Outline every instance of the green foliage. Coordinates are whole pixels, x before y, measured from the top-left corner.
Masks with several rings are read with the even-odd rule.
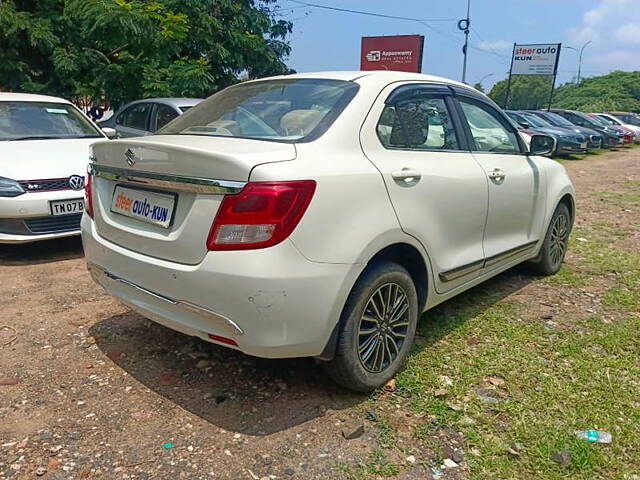
[[[114,104],[151,96],[205,96],[244,77],[254,78],[287,72],[284,60],[291,50],[286,37],[291,33],[292,23],[276,18],[275,8],[277,0],[43,0],[36,2],[24,0],[5,0],[0,2],[0,90],[43,92],[68,97],[79,95],[98,97],[106,94]]]
[[[553,107],[578,110],[589,112],[610,111],[640,111],[640,71],[630,72],[616,71],[604,76],[587,78],[578,85],[570,83],[561,86],[554,91]],[[547,107],[549,98],[551,77],[545,76],[513,76],[509,101],[509,109],[535,109]],[[509,80],[505,79],[495,84],[488,96],[503,107]]]
[[[560,108],[574,109],[585,111],[640,111],[640,71],[630,72],[616,71],[604,76],[584,79],[579,85],[571,84],[564,85],[558,89],[554,105]]]
[[[540,109],[548,106],[549,99],[551,88],[552,77],[546,76],[517,75],[512,77],[508,103],[508,108],[513,109]],[[508,79],[497,82],[491,90],[489,94],[492,99],[501,106],[505,108],[505,102],[508,84]]]

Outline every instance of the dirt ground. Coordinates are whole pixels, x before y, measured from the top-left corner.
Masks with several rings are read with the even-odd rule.
[[[379,475],[408,479],[432,478],[432,472],[409,467],[396,472],[365,472],[359,477],[341,467],[365,461],[384,440],[371,406],[378,404],[392,415],[400,435],[415,422],[415,415],[403,405],[396,405],[382,391],[372,397],[343,392],[326,379],[311,359],[273,361],[253,358],[178,334],[134,314],[95,286],[86,270],[79,238],[23,246],[0,246],[0,333],[0,370],[0,478],[84,479],[289,479],[375,478]],[[633,232],[622,241],[622,248],[639,251],[638,207],[633,210],[603,202],[597,192],[616,190],[616,185],[640,180],[640,148],[564,162],[578,190],[577,228],[588,228],[599,221],[624,226]],[[543,287],[518,271],[499,275],[489,286],[525,300],[537,297]],[[444,428],[436,444],[453,456],[464,441],[455,431]],[[590,309],[593,298],[583,295],[568,302],[552,303],[554,309]],[[467,478],[468,472],[460,458],[461,468],[447,470],[435,478]],[[363,425],[365,434],[349,441],[342,434]],[[550,308],[539,302],[531,302],[531,308],[543,317]],[[441,450],[424,454],[443,459]],[[455,298],[445,308],[456,311]]]

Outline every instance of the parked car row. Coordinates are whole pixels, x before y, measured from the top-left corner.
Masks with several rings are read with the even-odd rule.
[[[548,111],[527,110],[523,111],[506,111],[507,115],[516,123],[525,134],[541,133],[552,136],[556,141],[555,148],[551,155],[556,156],[587,152],[589,149],[610,148],[629,145],[635,142],[640,144],[640,120],[638,126],[626,122],[616,114],[598,113],[587,113],[570,110],[552,109]],[[637,118],[632,114],[628,114],[631,119]]]

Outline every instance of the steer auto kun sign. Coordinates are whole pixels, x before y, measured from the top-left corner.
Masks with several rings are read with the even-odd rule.
[[[561,45],[556,44],[519,45],[515,44],[513,52],[511,75],[555,75],[557,67]]]
[[[361,44],[361,70],[391,70],[420,73],[421,71],[424,37],[420,35],[399,35],[392,36],[363,37]]]

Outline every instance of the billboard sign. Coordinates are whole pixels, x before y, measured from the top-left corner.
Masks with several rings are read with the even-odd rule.
[[[513,52],[511,74],[514,75],[556,75],[558,63],[561,48],[561,44],[545,44],[519,45],[515,44]]]
[[[424,41],[424,36],[420,35],[399,35],[397,36],[388,36],[362,37],[361,46],[361,70],[390,70],[420,73],[421,71]]]

